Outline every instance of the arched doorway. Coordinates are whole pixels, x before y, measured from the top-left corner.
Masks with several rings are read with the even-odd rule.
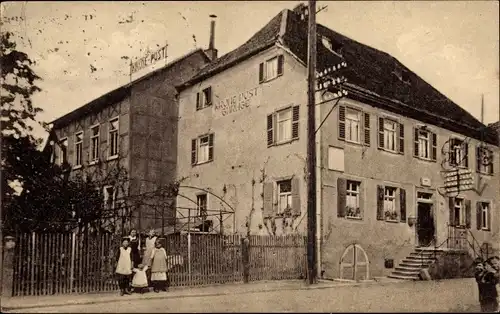
[[[354,280],[356,281],[369,279],[369,260],[367,255],[363,248],[358,244],[350,244],[345,250],[340,260],[340,279]]]

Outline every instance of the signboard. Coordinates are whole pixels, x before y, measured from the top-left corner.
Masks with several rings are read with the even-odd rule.
[[[218,100],[220,101],[214,105],[214,110],[220,112],[224,116],[237,112],[249,107],[251,104],[255,104],[257,102],[257,98],[260,94],[259,87],[255,87],[250,89],[225,98]]]
[[[473,190],[473,180],[472,171],[469,169],[457,169],[447,172],[445,178],[445,189],[447,194],[455,193],[459,193],[460,191]]]
[[[147,52],[146,55],[140,58],[134,62],[131,61],[130,66],[130,75],[143,69],[159,61],[164,60],[167,58],[167,50],[168,44],[164,46],[153,52]]]

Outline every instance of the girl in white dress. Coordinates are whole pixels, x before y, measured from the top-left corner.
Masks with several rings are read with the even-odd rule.
[[[127,237],[122,240],[122,245],[119,250],[118,253],[116,270],[115,271],[117,275],[120,291],[120,295],[130,294],[129,290],[130,276],[132,273],[132,268],[131,249],[129,246],[129,241]]]
[[[146,287],[147,289],[148,285],[148,282],[146,274],[147,269],[148,271],[148,266],[146,265],[140,264],[139,263],[138,268],[134,268],[133,271],[135,274],[132,280],[132,287],[134,288],[135,292],[138,292],[143,293]]]

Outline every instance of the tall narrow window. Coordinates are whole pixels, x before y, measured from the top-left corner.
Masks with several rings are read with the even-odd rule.
[[[454,223],[455,226],[465,226],[465,211],[464,200],[459,198],[455,198],[454,211],[455,222]]]
[[[109,157],[113,157],[118,156],[119,146],[119,122],[118,118],[116,118],[109,121]]]
[[[360,182],[352,181],[348,180],[346,184],[346,217],[355,218],[361,218],[360,201]]]
[[[81,166],[83,161],[83,132],[79,132],[75,134],[75,166]]]
[[[418,133],[418,156],[421,158],[426,159],[430,159],[430,133],[427,131],[423,130],[419,130]]]
[[[277,141],[278,142],[288,141],[292,139],[292,110],[293,109],[290,108],[277,112],[277,124],[278,128]]]
[[[267,61],[266,62],[266,79],[268,80],[277,77],[277,71],[278,59],[279,58],[275,57]]]
[[[197,215],[200,216],[206,216],[207,214],[207,194],[198,194],[197,197]]]
[[[479,146],[478,145],[476,154],[477,154],[476,158],[477,166],[477,172],[485,174],[493,174],[493,154],[492,150],[488,149],[487,147]]]
[[[278,214],[284,213],[292,208],[292,185],[291,180],[285,180],[277,183],[278,191]]]
[[[208,136],[204,136],[199,139],[198,156],[198,162],[203,163],[201,162],[206,162],[208,161],[209,151],[209,138]]]
[[[450,142],[450,149],[449,164],[452,166],[464,167],[468,167],[468,143],[464,142],[463,140],[457,139],[451,139]]]
[[[259,84],[273,79],[283,74],[284,62],[284,55],[279,55],[270,59],[269,59],[264,62],[259,64]]]
[[[349,108],[346,108],[346,115],[345,119],[346,131],[346,141],[354,142],[356,143],[360,143],[360,128],[361,112],[357,110]]]
[[[116,206],[116,189],[112,186],[105,186],[103,191],[104,205],[105,210],[114,210]]]
[[[394,151],[395,153],[396,149],[396,134],[397,126],[396,122],[386,119],[384,119],[384,148],[387,150]]]
[[[62,165],[67,163],[68,161],[68,139],[62,139],[59,143],[59,149],[60,153],[58,157],[59,157],[59,165]]]
[[[390,187],[385,187],[384,190],[384,211],[385,219],[388,220],[393,221],[397,221],[398,218],[396,208],[396,188]]]
[[[90,156],[91,162],[97,162],[99,158],[99,146],[100,126],[98,125],[91,128],[90,145]]]
[[[490,206],[488,202],[480,202],[481,212],[481,229],[488,230],[489,228],[489,223],[490,214],[489,216]]]
[[[204,135],[194,139],[192,139],[191,161],[192,165],[194,165],[203,163],[208,162],[213,160],[214,148],[214,134],[213,134]]]

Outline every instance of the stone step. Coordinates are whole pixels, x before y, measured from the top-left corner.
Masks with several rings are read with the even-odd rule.
[[[421,257],[433,257],[435,256],[434,252],[428,252],[422,251],[424,252],[412,252],[411,251],[410,256]]]
[[[427,263],[417,262],[407,262],[403,261],[397,266],[412,268],[418,269],[425,268],[429,267],[432,263],[432,262]]]
[[[422,256],[416,255],[418,256],[412,255],[408,256],[407,255],[406,259],[418,261],[423,261],[421,260],[427,261],[431,261],[435,260],[434,256]]]
[[[414,252],[423,252],[421,251],[428,252],[435,252],[440,253],[438,252],[443,252],[446,250],[443,248],[425,247],[422,247],[424,248],[415,248]]]
[[[409,266],[400,264],[396,268],[395,266],[395,270],[400,271],[398,270],[408,271],[417,272],[421,272],[419,271],[425,268],[428,268],[428,266],[415,266],[413,265]]]
[[[421,270],[406,270],[398,269],[399,267],[391,273],[395,275],[410,276],[417,276],[417,278]]]
[[[388,276],[390,278],[404,280],[419,280],[419,277],[417,276],[408,276],[402,275],[392,274]]]

